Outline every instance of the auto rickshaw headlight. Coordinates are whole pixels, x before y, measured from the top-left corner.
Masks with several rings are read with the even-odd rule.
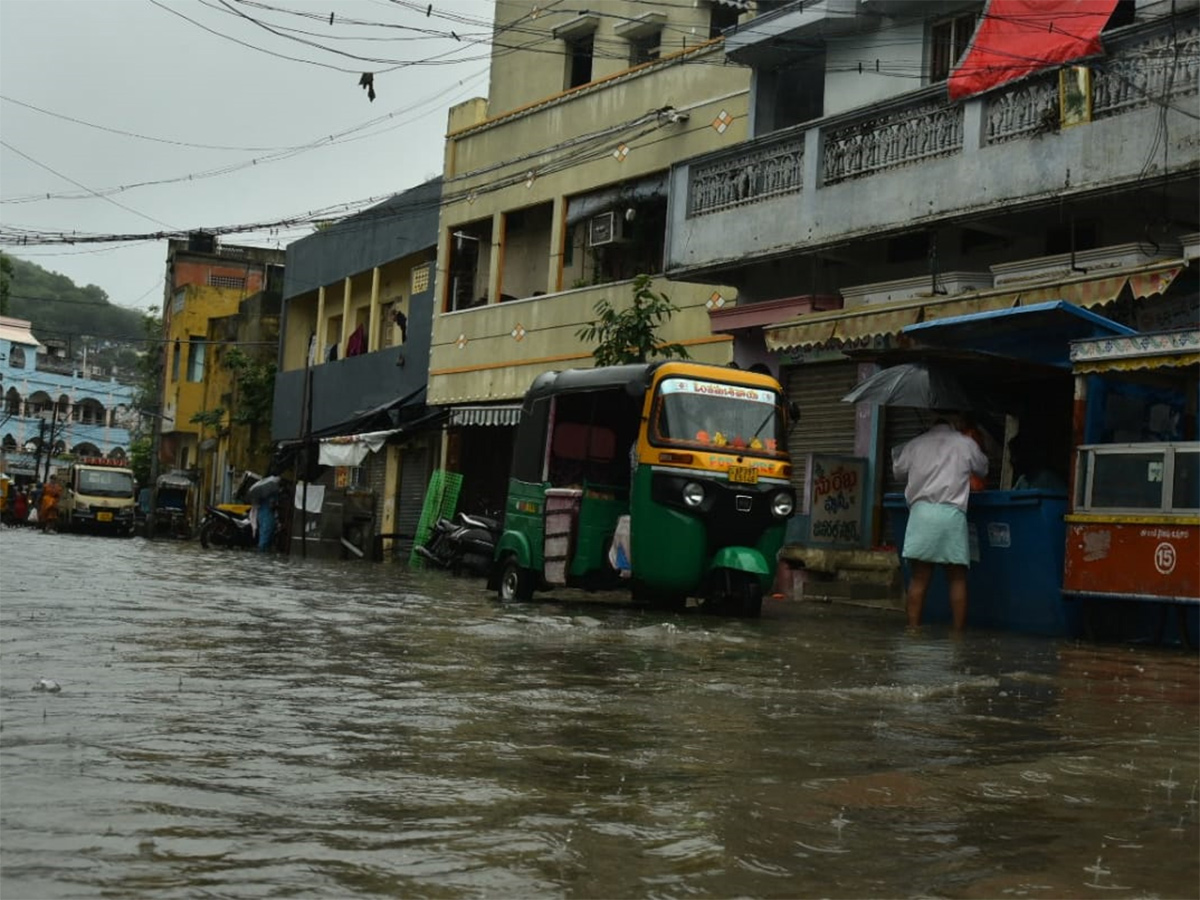
[[[783,518],[790,516],[793,512],[794,502],[792,495],[786,491],[780,491],[772,497],[771,508],[772,512],[776,517]]]
[[[683,488],[682,494],[685,505],[689,507],[695,508],[700,506],[704,499],[704,489],[702,485],[696,482],[687,482]]]

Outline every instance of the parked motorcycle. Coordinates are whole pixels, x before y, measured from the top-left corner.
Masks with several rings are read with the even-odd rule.
[[[200,539],[202,547],[254,548],[257,543],[249,518],[249,506],[242,504],[223,504],[216,506],[208,506],[200,527]]]
[[[496,542],[500,531],[499,522],[493,518],[460,512],[451,519],[441,518],[434,524],[429,540],[423,545],[416,548],[418,555],[436,567],[448,570],[458,574],[485,576],[489,574],[493,563]]]

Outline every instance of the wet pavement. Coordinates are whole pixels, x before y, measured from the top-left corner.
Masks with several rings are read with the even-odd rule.
[[[977,632],[955,641],[941,628],[907,634],[898,614],[840,606],[771,603],[756,622],[647,612],[564,594],[554,600],[501,608],[478,582],[384,565],[306,561],[200,549],[199,545],[0,530],[0,896],[5,898],[384,897],[1194,897],[1200,894],[1200,696],[1196,655],[1167,649],[1091,645]]]

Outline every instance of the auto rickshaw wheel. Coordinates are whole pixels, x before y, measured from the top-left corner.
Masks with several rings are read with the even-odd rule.
[[[680,612],[686,609],[687,603],[687,594],[675,592],[666,592],[649,587],[635,580],[631,589],[634,604],[640,606],[660,612]]]
[[[724,569],[713,573],[713,580],[710,584],[710,594],[708,600],[712,605],[715,614],[747,618],[757,618],[761,613],[763,598],[763,589],[759,577],[753,573],[735,570]]]
[[[533,591],[533,577],[530,571],[520,566],[515,556],[508,556],[505,560],[499,582],[498,595],[499,602],[523,602],[531,599]]]

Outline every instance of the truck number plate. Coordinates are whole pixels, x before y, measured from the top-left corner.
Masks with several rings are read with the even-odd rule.
[[[746,466],[730,466],[728,470],[729,481],[735,483],[752,484],[757,483],[758,477],[757,471],[754,467]]]
[[[98,522],[109,522],[113,520],[113,512],[98,512],[96,517]]]

